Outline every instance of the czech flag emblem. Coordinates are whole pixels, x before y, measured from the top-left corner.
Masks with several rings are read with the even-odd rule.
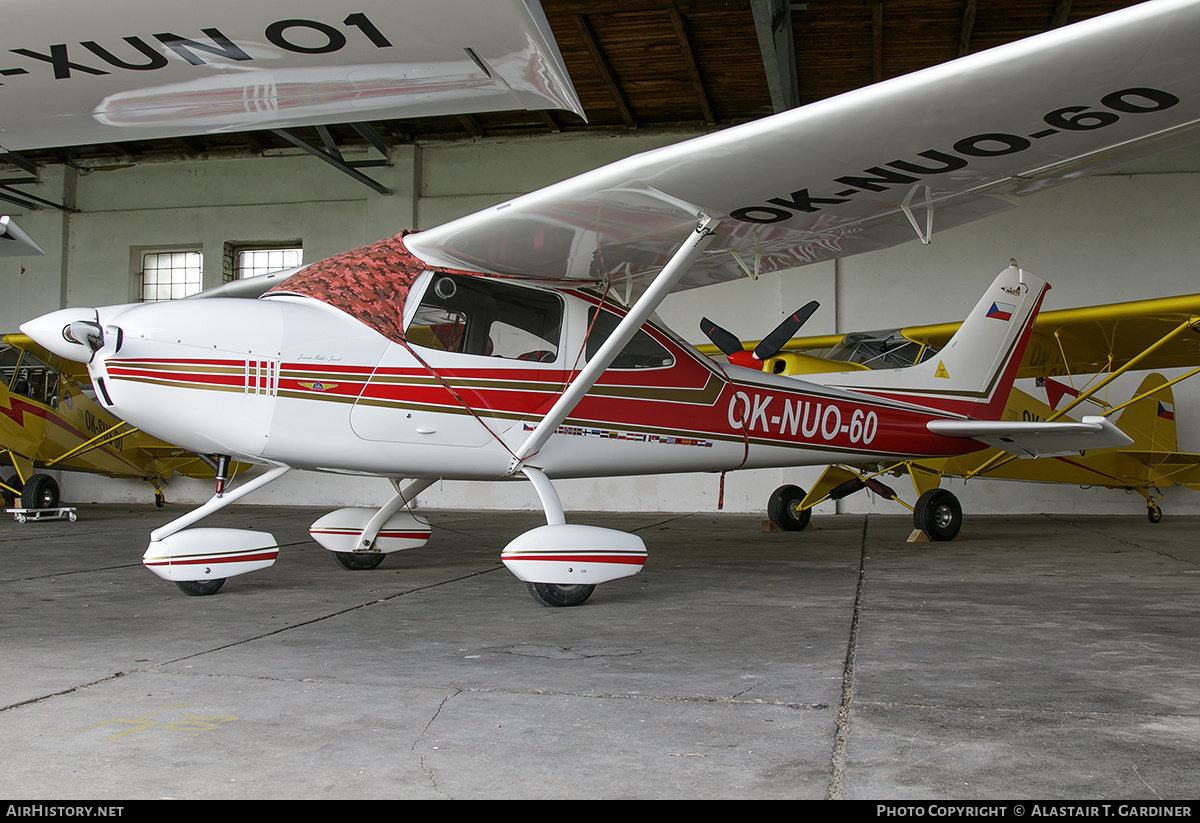
[[[1012,304],[997,302],[993,302],[987,313],[987,317],[1008,321],[1011,319],[1015,306]]]

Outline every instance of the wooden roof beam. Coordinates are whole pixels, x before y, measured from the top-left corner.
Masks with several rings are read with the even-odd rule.
[[[962,57],[970,53],[970,46],[977,13],[977,0],[966,0],[960,25],[960,31],[959,42],[956,57]]]
[[[789,0],[750,0],[751,8],[774,113],[778,113],[799,106],[799,96],[791,7]]]
[[[600,48],[591,25],[583,14],[574,14],[573,18],[584,44],[592,58],[603,83],[608,89],[616,104],[621,117],[629,128],[637,128],[637,123],[633,116],[627,100],[612,71],[611,67]]]
[[[1057,28],[1067,24],[1072,7],[1072,0],[1057,0],[1050,25],[1051,28]]]
[[[686,24],[677,7],[671,6],[668,11],[680,45],[681,51],[697,96],[703,118],[706,124],[715,126],[716,120],[687,32]]]
[[[475,116],[468,114],[456,115],[456,117],[466,131],[474,138],[482,138],[486,136],[486,131],[480,121]]]
[[[877,83],[883,80],[883,0],[873,0],[872,5],[872,81]]]

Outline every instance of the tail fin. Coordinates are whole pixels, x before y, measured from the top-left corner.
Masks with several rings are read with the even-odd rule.
[[[923,362],[909,368],[830,375],[827,384],[880,395],[949,413],[982,420],[999,420],[1002,415],[1025,350],[1033,323],[1049,285],[1039,278],[1019,268],[1014,262],[997,277],[945,347]]]
[[[1178,451],[1173,393],[1168,386],[1150,396],[1136,402],[1123,410],[1115,422],[1118,428],[1134,440],[1131,449],[1140,451],[1173,453]],[[1148,393],[1168,382],[1161,374],[1150,374],[1144,380],[1133,397]]]

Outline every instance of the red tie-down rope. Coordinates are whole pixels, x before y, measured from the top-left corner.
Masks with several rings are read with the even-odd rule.
[[[719,483],[718,510],[723,510],[725,487],[725,476],[728,471],[735,471],[743,467],[748,458],[749,446],[748,421],[750,405],[747,397],[746,404],[746,414],[743,418],[742,432],[743,438],[743,455],[738,464],[730,469],[720,471]],[[727,374],[718,362],[714,361],[714,364],[729,384],[733,385]],[[736,403],[737,395],[735,394],[732,400]]]

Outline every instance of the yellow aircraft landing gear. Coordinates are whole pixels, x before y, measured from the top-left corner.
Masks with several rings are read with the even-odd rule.
[[[21,484],[15,475],[7,475],[0,479],[0,492],[3,498],[3,504],[6,509],[14,507],[16,497],[19,496]]]
[[[962,521],[962,512],[961,505],[955,495],[947,490],[936,488],[922,493],[913,509],[913,519],[914,527],[923,532],[933,541],[951,541],[958,535]]]
[[[775,490],[769,498],[767,510],[769,520],[785,531],[803,531],[809,524],[812,512],[811,508],[800,508],[806,496],[805,489],[792,485],[784,485]]]
[[[1147,515],[1149,522],[1154,523],[1160,522],[1162,518],[1162,512],[1160,507],[1152,502],[1148,504],[1147,511]]]

